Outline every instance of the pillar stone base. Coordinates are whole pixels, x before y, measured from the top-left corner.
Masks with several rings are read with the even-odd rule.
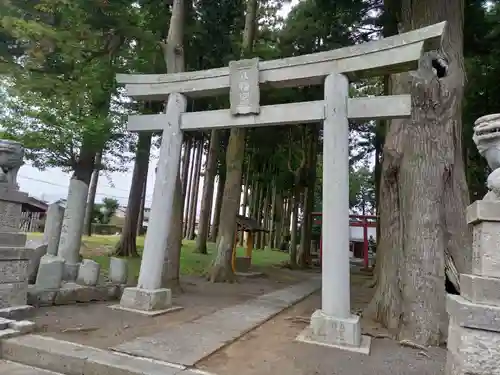
[[[327,315],[321,310],[316,310],[312,315],[310,325],[297,338],[298,341],[325,346],[366,354],[370,353],[371,338],[367,336],[361,336],[361,330],[359,316],[355,315],[345,319],[335,317]]]
[[[155,316],[182,309],[182,307],[172,305],[172,297],[171,290],[166,288],[151,290],[143,289],[136,287],[128,287],[130,288],[125,288],[120,301],[120,305],[116,305],[110,306],[110,308],[128,311],[150,316]]]

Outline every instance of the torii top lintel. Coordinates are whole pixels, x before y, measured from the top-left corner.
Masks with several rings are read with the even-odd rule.
[[[423,52],[440,48],[446,29],[446,21],[394,36],[357,45],[334,50],[275,60],[262,61],[258,63],[259,84],[274,87],[294,87],[306,85],[321,85],[325,77],[334,72],[347,74],[351,80],[369,77],[415,70]],[[126,95],[139,100],[166,100],[169,94],[174,92],[181,93],[190,97],[203,97],[227,93],[230,86],[230,67],[224,67],[208,70],[168,74],[118,74],[116,78],[118,83],[125,84]]]

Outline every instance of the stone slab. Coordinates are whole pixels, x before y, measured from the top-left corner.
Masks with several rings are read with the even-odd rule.
[[[142,310],[125,307],[117,304],[116,305],[112,305],[108,306],[110,308],[116,310],[120,310],[138,314],[146,316],[154,317],[165,314],[181,310],[184,308],[181,306],[173,306],[165,309],[157,310]]]
[[[220,348],[232,342],[237,338],[235,330],[222,330],[224,329],[213,330],[213,325],[208,330],[206,325],[194,321],[179,325],[163,331],[155,335],[139,338],[112,348],[114,350],[136,356],[151,358],[163,361],[180,364],[187,366],[191,366]]]
[[[22,334],[30,333],[33,332],[36,326],[34,322],[25,320],[21,320],[23,321],[12,321],[9,325],[10,328],[19,332]]]
[[[454,320],[458,326],[491,331],[500,332],[500,307],[496,306],[492,306],[473,303],[458,295],[448,295],[447,298],[446,307],[447,311]]]
[[[0,330],[3,330],[9,328],[9,326],[13,321],[11,319],[1,318],[0,319]]]
[[[35,280],[35,284],[38,289],[49,289],[58,290],[61,286],[63,277],[64,269],[64,264],[65,262],[63,258],[48,254],[41,257],[37,273]]]
[[[192,366],[204,358],[234,341],[246,333],[262,324],[301,299],[320,289],[320,285],[317,279],[311,279],[284,289],[243,303],[225,308],[212,314],[201,317],[193,321],[170,327],[154,335],[141,337],[114,347],[112,350],[136,356],[141,356],[172,363],[176,363],[186,366]]]
[[[43,369],[62,373],[66,375],[171,375],[182,373],[185,367],[145,358],[139,358],[109,351],[60,340],[45,336],[33,335],[26,335],[2,341],[1,349],[2,358]]]
[[[31,257],[35,249],[21,247],[7,246],[0,246],[0,261],[13,260],[24,260],[28,261]]]
[[[483,374],[494,375],[500,375],[500,368],[499,364],[500,352],[500,333],[467,328],[459,326],[452,317],[450,321],[448,335],[448,352],[447,375]]]
[[[0,308],[0,317],[10,319],[18,320],[22,320],[31,317],[34,313],[34,307],[29,305],[24,305],[20,306],[16,306],[4,308]]]
[[[110,301],[119,299],[124,288],[124,286],[111,283],[102,284],[94,287],[78,285],[78,284],[72,282],[62,283],[62,287],[58,289],[41,289],[34,285],[30,285],[28,288],[28,303],[35,306],[67,305],[69,304],[84,303],[96,301]]]
[[[120,305],[125,308],[133,310],[147,311],[162,310],[166,310],[172,307],[172,295],[171,290],[166,288],[151,290],[143,289],[136,287],[129,287],[124,290],[120,301]]]
[[[19,231],[21,220],[21,216],[22,202],[13,202],[18,198],[16,192],[4,191],[0,190],[0,231],[5,232],[13,232],[17,233]],[[7,194],[9,196],[4,196]],[[26,198],[28,196],[26,193]]]
[[[483,221],[474,225],[473,230],[473,243],[472,247],[473,251],[472,262],[472,274],[493,277],[500,277],[500,251],[497,250],[500,248],[500,222],[487,221]]]
[[[5,232],[0,232],[0,245],[5,246],[19,247],[23,247],[25,246],[27,237],[25,233],[17,232],[18,233],[12,232],[13,233]]]
[[[370,354],[371,342],[371,337],[364,335],[361,336],[361,341],[360,346],[353,346],[337,344],[329,343],[322,340],[318,340],[318,336],[313,334],[313,330],[311,327],[307,327],[297,336],[296,341],[300,342],[328,347],[348,351],[368,355]]]
[[[1,283],[18,283],[27,280],[28,274],[28,269],[29,261],[25,260],[12,260],[8,261],[0,261],[0,277]]]
[[[4,308],[17,306],[26,305],[27,301],[27,296],[28,282],[16,282],[14,283],[10,283],[0,284],[0,308]]]
[[[13,362],[10,361],[0,360],[0,374],[11,375],[62,375],[64,374],[57,373],[50,371],[37,368],[30,366],[28,366]]]
[[[496,278],[467,274],[460,274],[460,290],[461,296],[470,301],[479,304],[500,306],[500,278]]]
[[[468,224],[477,224],[481,222],[486,221],[500,222],[500,202],[490,201],[478,200],[473,203],[467,207],[466,216]]]
[[[0,330],[0,340],[15,337],[21,335],[21,332],[11,328],[7,328],[9,329]]]

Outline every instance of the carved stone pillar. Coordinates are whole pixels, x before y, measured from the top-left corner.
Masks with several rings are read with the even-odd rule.
[[[448,340],[448,351],[446,375],[485,374],[497,374],[500,361],[500,168],[500,114],[481,117],[476,121],[473,138],[481,155],[485,157],[492,171],[487,181],[489,191],[484,198],[473,203],[467,209],[467,222],[473,226],[473,256],[471,274],[460,274],[460,295],[447,295],[447,310],[450,316]]]

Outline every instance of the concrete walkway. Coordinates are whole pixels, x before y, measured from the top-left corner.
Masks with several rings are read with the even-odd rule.
[[[119,352],[140,357],[144,357],[185,366],[192,366],[201,360],[236,340],[248,332],[264,323],[279,313],[320,289],[320,278],[313,277],[305,281],[277,291],[266,294],[244,303],[232,306],[175,327],[170,327],[154,335],[142,337],[127,342],[110,349]]]

